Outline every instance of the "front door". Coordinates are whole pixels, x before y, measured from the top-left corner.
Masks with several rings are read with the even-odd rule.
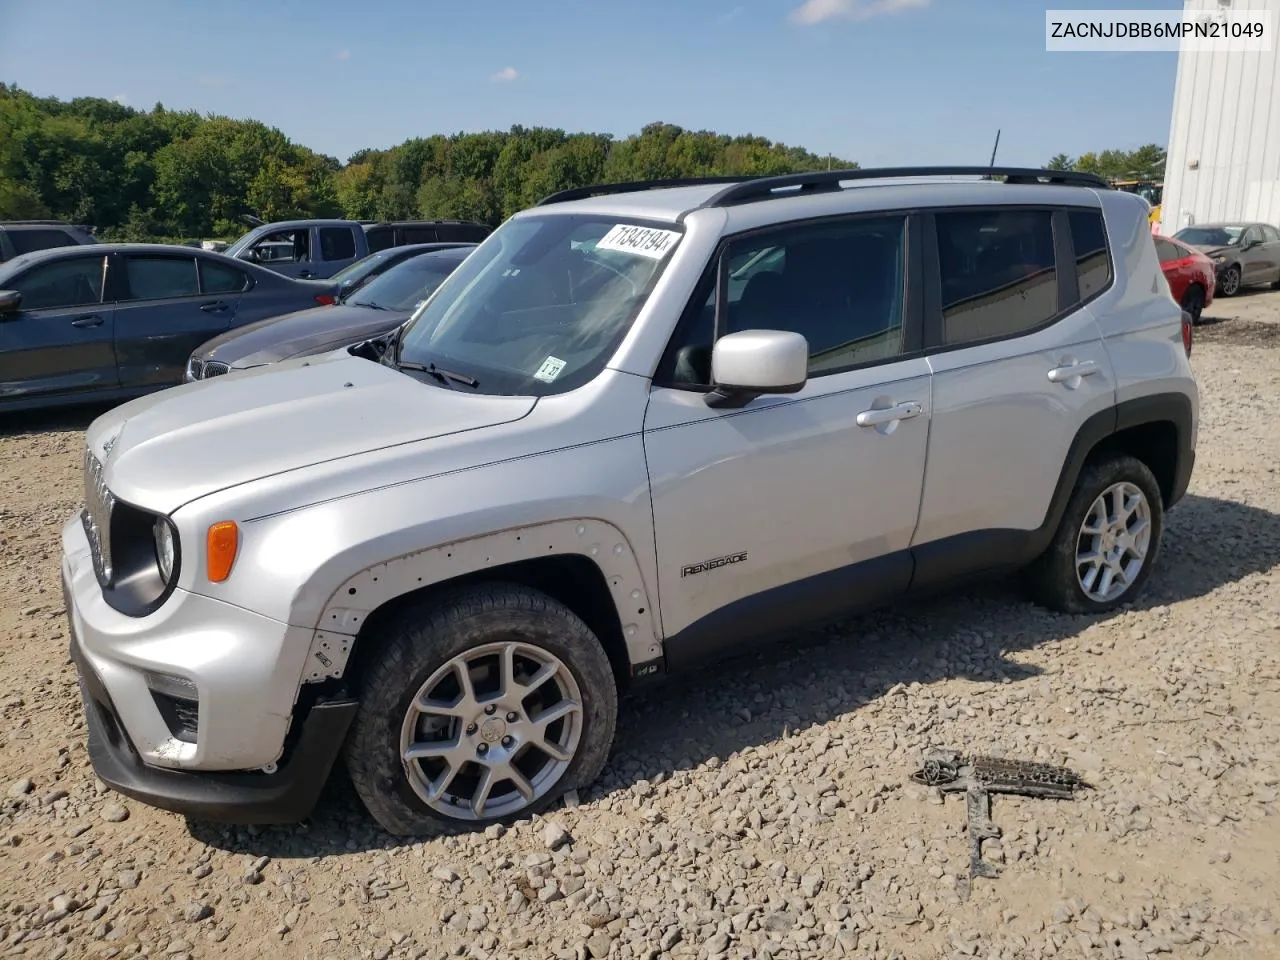
[[[19,312],[0,316],[0,403],[84,395],[115,389],[118,384],[113,339],[113,306],[102,301],[107,260],[101,253],[57,260],[33,266],[8,284],[22,295]]]
[[[716,304],[714,277],[709,277],[677,331],[652,390],[643,429],[652,492],[662,620],[669,662],[686,662],[901,593],[910,581],[912,566],[908,548],[917,517],[929,430],[930,378],[926,360],[906,357],[918,344],[918,309],[908,266],[908,217],[883,215],[754,234],[727,246],[724,330],[779,329],[801,332],[810,344],[809,382],[797,395],[760,397],[739,409],[714,409],[705,404]]]
[[[202,295],[195,254],[123,254],[114,261],[121,273],[115,286],[119,299],[116,305],[116,350],[122,387],[150,388],[182,383],[188,356],[203,343],[229,328],[238,296],[233,293]]]

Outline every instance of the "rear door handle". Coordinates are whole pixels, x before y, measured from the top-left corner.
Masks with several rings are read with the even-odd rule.
[[[861,427],[872,427],[919,416],[923,411],[922,405],[914,401],[907,401],[887,408],[866,410],[858,414],[856,418],[857,425]]]
[[[1098,372],[1097,364],[1093,361],[1089,360],[1074,363],[1054,368],[1048,371],[1047,377],[1051,382],[1058,383],[1070,380],[1076,377],[1084,377],[1093,375]]]
[[[71,326],[78,328],[85,328],[101,326],[105,319],[100,315],[86,315],[72,319]]]
[[[228,309],[228,305],[224,302],[219,301],[204,304],[199,308],[203,311],[209,313],[218,313],[223,312]]]

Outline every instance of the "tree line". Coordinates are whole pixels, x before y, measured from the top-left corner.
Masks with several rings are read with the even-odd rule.
[[[1155,144],[1146,144],[1132,151],[1106,150],[1099,153],[1086,153],[1074,158],[1066,154],[1059,154],[1051,159],[1046,166],[1050,169],[1067,171],[1071,170],[1092,173],[1110,180],[1163,180],[1166,159],[1166,150]]]
[[[95,226],[100,238],[117,240],[232,238],[244,232],[243,214],[270,221],[299,217],[344,217],[354,219],[466,218],[495,224],[556,190],[595,183],[692,176],[775,174],[857,165],[756,136],[728,136],[656,122],[625,138],[537,127],[414,138],[387,150],[363,149],[344,162],[294,143],[279,130],[259,122],[156,107],[143,111],[99,98],[39,98],[19,88],[0,84],[0,219],[56,218]]]

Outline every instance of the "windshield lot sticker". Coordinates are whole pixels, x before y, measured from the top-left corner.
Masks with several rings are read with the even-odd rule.
[[[544,361],[537,371],[533,374],[534,378],[544,382],[550,383],[554,381],[565,367],[566,362],[553,356],[548,356]]]
[[[596,245],[596,250],[609,250],[637,255],[656,260],[660,260],[675,247],[681,236],[678,232],[645,227],[620,224],[613,227]]]

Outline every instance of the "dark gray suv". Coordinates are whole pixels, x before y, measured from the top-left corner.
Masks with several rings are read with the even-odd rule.
[[[55,220],[0,221],[0,264],[22,254],[50,248],[96,243],[91,227],[70,224]]]

